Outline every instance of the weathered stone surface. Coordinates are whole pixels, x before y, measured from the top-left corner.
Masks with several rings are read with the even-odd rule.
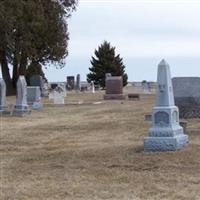
[[[128,95],[128,99],[131,100],[140,100],[140,95],[137,93],[129,93]]]
[[[79,92],[81,91],[81,83],[80,74],[77,74],[76,79],[76,91]]]
[[[175,77],[172,79],[174,92],[175,101],[175,105],[178,106],[181,118],[200,118],[200,77]]]
[[[36,110],[41,110],[42,108],[43,107],[41,102],[34,102],[32,106],[33,109]]]
[[[75,86],[75,80],[74,76],[67,76],[67,89],[70,90],[74,90]]]
[[[54,90],[54,96],[53,94],[54,100],[54,104],[64,104],[65,102],[64,96],[65,97],[64,91],[62,87],[61,88],[59,84]]]
[[[30,79],[30,85],[32,86],[36,86],[40,87],[42,93],[44,83],[43,78],[39,75],[33,75]]]
[[[143,92],[146,94],[150,93],[150,83],[146,81],[143,81],[142,84]]]
[[[106,80],[106,94],[122,94],[123,92],[123,86],[122,77],[120,76],[114,76],[112,77],[107,77]]]
[[[107,100],[121,99],[125,99],[125,95],[123,95],[123,81],[121,76],[107,76],[106,81],[106,94],[104,95],[104,99]]]
[[[158,138],[153,137],[149,137],[144,139],[144,142],[145,150],[154,151],[174,151],[182,148],[188,141],[188,136],[183,134],[179,135],[177,135],[173,137],[156,137]]]
[[[157,88],[156,99],[156,103],[153,109],[152,114],[152,126],[149,130],[149,136],[144,138],[144,149],[154,151],[162,151],[175,150],[179,149],[183,146],[188,143],[188,136],[183,133],[183,129],[179,123],[179,113],[178,109],[174,104],[174,99],[173,90],[170,72],[169,66],[163,59],[158,66]]]
[[[36,86],[30,86],[28,87],[27,88],[27,99],[28,103],[40,102],[41,96],[41,94],[40,87]]]
[[[30,113],[29,107],[27,103],[27,86],[26,81],[24,76],[19,76],[17,83],[17,89],[16,104],[13,111],[13,115],[18,116],[23,116],[25,114]]]
[[[95,93],[95,88],[94,81],[91,81],[91,89],[92,93]]]
[[[4,110],[7,108],[6,101],[6,85],[4,80],[2,79],[0,79],[0,112],[6,111]]]

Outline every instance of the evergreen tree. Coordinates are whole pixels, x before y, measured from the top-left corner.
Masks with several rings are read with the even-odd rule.
[[[105,88],[105,74],[107,73],[111,73],[113,77],[114,76],[122,76],[123,78],[123,85],[125,86],[127,83],[128,76],[127,75],[125,72],[125,67],[123,63],[123,60],[118,53],[118,55],[115,55],[115,47],[113,47],[106,41],[105,41],[99,46],[98,50],[95,50],[95,57],[92,56],[91,65],[93,66],[89,68],[90,72],[87,76],[88,83],[89,82],[94,81],[95,85],[99,85],[103,88]]]

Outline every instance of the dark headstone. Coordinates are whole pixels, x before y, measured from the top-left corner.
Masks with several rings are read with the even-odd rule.
[[[40,102],[41,94],[41,92],[39,86],[31,86],[27,87],[27,99],[28,103]]]
[[[76,79],[76,90],[77,92],[81,91],[81,85],[80,74],[77,74]]]
[[[75,80],[74,76],[67,76],[67,89],[70,90],[74,90],[75,86]]]
[[[44,83],[43,78],[39,75],[33,75],[30,79],[30,86],[36,86],[40,87],[41,92],[41,96],[43,96],[44,90],[43,92],[44,88]]]
[[[179,107],[179,111],[181,119],[182,118],[199,118],[200,116],[200,77],[176,77],[172,79],[173,87],[174,91],[175,105]]]
[[[140,100],[140,95],[136,93],[129,93],[128,95],[128,99],[131,100]]]
[[[108,100],[111,99],[125,99],[125,95],[123,93],[123,81],[121,76],[107,76],[106,79],[106,94],[104,95],[104,99]]]

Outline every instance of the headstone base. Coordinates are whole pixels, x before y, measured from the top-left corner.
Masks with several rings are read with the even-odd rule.
[[[172,137],[145,137],[144,140],[144,150],[147,151],[174,151],[180,149],[188,143],[188,136],[184,134],[183,134]]]
[[[54,98],[54,104],[56,105],[65,104],[65,102],[64,98]]]
[[[24,107],[24,106],[21,108],[18,107],[20,106],[16,106],[12,112],[12,116],[15,116],[22,117],[31,113],[31,111],[28,107]]]
[[[41,102],[34,102],[32,106],[33,109],[36,110],[41,110],[42,108],[43,107]]]
[[[105,94],[104,96],[104,100],[123,100],[127,97],[123,94]]]
[[[11,115],[11,111],[9,110],[0,110],[0,116],[7,116]]]

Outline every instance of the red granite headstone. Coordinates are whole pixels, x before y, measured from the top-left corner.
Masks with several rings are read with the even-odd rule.
[[[106,77],[106,94],[104,95],[104,99],[108,100],[111,99],[125,99],[125,95],[123,95],[123,81],[121,76],[111,76],[109,77],[110,76]]]

